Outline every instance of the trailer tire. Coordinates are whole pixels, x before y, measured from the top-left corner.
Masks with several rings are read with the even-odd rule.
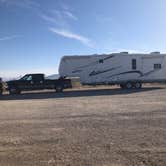
[[[132,89],[133,88],[133,84],[131,82],[127,82],[125,85],[125,88],[128,89]]]
[[[138,82],[137,81],[134,85],[134,88],[139,89],[143,88],[142,87],[142,83]]]

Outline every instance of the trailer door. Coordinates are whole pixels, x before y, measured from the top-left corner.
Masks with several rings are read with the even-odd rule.
[[[143,57],[142,60],[142,69],[143,73],[146,73],[152,70],[153,70],[153,59],[149,57]]]

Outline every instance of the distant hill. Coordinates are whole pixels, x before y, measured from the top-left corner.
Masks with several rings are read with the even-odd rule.
[[[3,82],[4,81],[17,80],[21,78],[22,77],[2,77]]]

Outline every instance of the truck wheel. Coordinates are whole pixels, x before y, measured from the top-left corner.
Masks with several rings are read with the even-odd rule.
[[[124,84],[120,84],[121,89],[125,89],[125,85]]]
[[[127,82],[129,83],[126,83],[125,87],[127,88],[125,89],[132,89],[133,87],[132,83],[131,82]]]
[[[0,89],[0,95],[2,95],[3,91],[3,89]]]
[[[62,92],[63,92],[63,87],[61,86],[56,86],[56,91],[57,93]]]
[[[9,92],[11,95],[14,94],[20,94],[22,92],[16,88],[11,88],[9,91]]]
[[[134,85],[135,88],[137,89],[141,89],[142,87],[142,83],[138,82],[137,81]]]

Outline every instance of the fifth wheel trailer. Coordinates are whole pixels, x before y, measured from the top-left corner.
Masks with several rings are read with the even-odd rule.
[[[119,85],[123,88],[141,88],[143,83],[155,83],[166,82],[166,54],[161,54],[158,52],[153,52],[149,54],[130,54],[127,52],[123,52],[117,53],[98,55],[78,56],[66,56],[62,57],[59,68],[59,73],[61,77],[79,77],[82,84],[85,85],[105,85],[103,84],[112,85]]]

